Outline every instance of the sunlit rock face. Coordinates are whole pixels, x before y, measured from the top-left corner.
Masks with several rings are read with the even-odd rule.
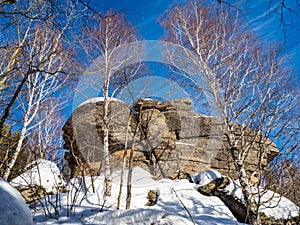
[[[19,192],[7,182],[1,178],[0,179],[0,224],[7,225],[32,225],[32,215],[28,206],[26,205],[24,200]]]
[[[63,148],[70,150],[65,156],[73,175],[76,175],[78,169],[83,170],[88,174],[93,173],[99,173],[102,167],[103,155],[103,142],[104,132],[103,113],[104,105],[102,100],[97,102],[88,102],[75,109],[71,116],[67,121],[64,127],[63,126],[65,144]],[[123,148],[125,142],[126,126],[131,129],[132,125],[127,126],[130,118],[130,109],[124,102],[111,100],[109,104],[109,148],[110,152],[114,152]],[[131,130],[127,131],[131,133]],[[114,162],[116,161],[112,160],[110,161]]]
[[[232,178],[237,178],[224,132],[225,127],[221,119],[216,117],[207,116],[193,112],[193,107],[191,99],[178,99],[171,101],[161,102],[149,99],[140,99],[131,108],[123,102],[117,101],[110,101],[109,108],[110,121],[109,128],[109,138],[112,168],[118,168],[121,164],[124,153],[125,146],[127,146],[127,158],[131,148],[134,152],[134,165],[142,167],[158,177],[168,177],[175,178],[180,172],[192,174],[209,169],[215,169]],[[63,128],[64,132],[65,148],[70,151],[66,157],[72,170],[84,165],[88,168],[100,171],[103,159],[103,101],[99,101],[82,105],[74,111]],[[259,138],[252,129],[246,128],[245,142],[251,146],[246,162],[247,173],[254,171],[259,161],[258,154]],[[267,143],[264,156],[262,160],[262,166],[265,167],[279,152],[274,144],[264,138]],[[239,137],[240,126],[234,124],[235,136]]]

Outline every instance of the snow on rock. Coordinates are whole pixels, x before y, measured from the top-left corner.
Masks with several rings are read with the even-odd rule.
[[[0,224],[3,225],[31,225],[32,223],[32,216],[30,211],[23,198],[18,191],[7,182],[1,178],[0,179]]]
[[[300,215],[299,214],[299,208],[292,202],[288,199],[272,191],[268,190],[264,190],[261,187],[261,192],[260,194],[261,198],[261,202],[267,202],[260,207],[260,211],[264,212],[267,216],[276,218],[277,219],[286,219]],[[193,182],[198,184],[198,186],[203,186],[218,178],[222,177],[222,174],[217,171],[213,170],[208,170],[199,173],[195,175],[191,175]],[[227,193],[239,199],[243,200],[243,195],[242,190],[238,181],[235,181],[229,178],[231,183],[224,189]],[[257,193],[257,191],[254,187],[252,192]]]
[[[268,217],[273,217],[277,219],[286,219],[300,215],[299,214],[299,208],[292,202],[288,199],[270,190],[266,190],[262,188],[260,189],[261,193],[258,194],[256,188],[253,188],[253,193],[256,193],[261,196],[260,202],[266,202],[261,206],[260,207],[260,211],[265,213]],[[231,180],[230,184],[227,186],[225,190],[231,195],[237,197],[237,198],[242,200],[243,198],[242,190],[238,181],[235,181]]]
[[[238,181],[235,181],[230,178],[228,179],[230,179],[230,183],[229,184],[224,190],[228,192],[227,193],[231,195],[236,197],[238,199],[242,200],[244,199],[243,195],[242,190]]]
[[[78,106],[79,107],[86,104],[93,103],[93,104],[95,103],[104,101],[104,97],[93,97],[95,98],[91,98],[85,101]],[[111,101],[122,102],[122,101],[116,98],[109,97],[108,100]]]
[[[146,101],[156,101],[154,99],[147,97],[146,98],[142,98],[141,100]]]
[[[35,185],[44,187],[45,188],[47,193],[51,192],[56,193],[57,191],[57,187],[61,186],[65,186],[66,184],[61,175],[61,173],[59,169],[56,164],[50,161],[42,159],[41,159],[32,163],[24,169],[28,168],[33,167],[12,180],[10,183],[15,187],[26,188],[31,186],[35,186]]]
[[[177,141],[175,143],[178,145],[191,146],[195,146],[197,145],[189,143]]]
[[[195,175],[191,175],[191,177],[194,183],[198,184],[199,186],[203,186],[218,178],[221,178],[222,176],[222,174],[215,170],[206,170],[208,171],[199,172],[199,173]]]

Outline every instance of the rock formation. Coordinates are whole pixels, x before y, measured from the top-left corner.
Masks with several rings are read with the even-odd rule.
[[[65,154],[65,157],[71,170],[72,176],[75,176],[79,171],[76,169],[83,170],[88,174],[93,173],[97,173],[101,170],[103,157],[103,101],[91,102],[78,107],[72,114],[63,128],[64,134],[63,138],[65,142],[64,148],[70,150],[69,153]],[[124,149],[126,128],[130,114],[130,110],[128,106],[120,101],[111,101],[109,105],[109,113],[110,123],[109,138],[110,152],[114,152],[118,150]]]
[[[236,174],[234,170],[234,165],[227,147],[223,130],[224,127],[221,119],[214,117],[206,116],[192,112],[193,106],[191,100],[187,99],[177,99],[172,101],[162,102],[149,99],[143,99],[138,101],[133,105],[132,110],[124,102],[111,100],[110,105],[110,150],[112,158],[112,168],[116,168],[119,165],[124,153],[125,143],[127,139],[127,149],[132,148],[134,151],[134,164],[148,170],[154,175],[158,177],[175,177],[180,173],[186,173],[190,174],[209,169],[215,169],[228,176],[236,179]],[[93,167],[93,171],[101,169],[102,156],[103,124],[102,118],[103,114],[103,101],[94,103],[87,103],[82,105],[75,110],[63,128],[64,132],[65,148],[69,150],[67,157],[71,170],[75,170],[76,166],[86,163],[86,169]],[[258,163],[258,143],[254,143],[246,162],[246,167],[248,172],[252,172]],[[265,156],[262,163],[264,167],[279,153],[276,147],[273,143],[269,142],[265,152]],[[249,132],[249,141],[255,132],[248,128]],[[126,131],[128,135],[126,139]]]

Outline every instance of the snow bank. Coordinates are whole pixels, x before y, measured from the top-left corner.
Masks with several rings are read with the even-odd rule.
[[[27,166],[25,169],[33,166],[34,167],[30,169],[19,176],[15,178],[10,182],[14,187],[18,187],[25,188],[36,185],[44,187],[48,193],[51,192],[56,193],[57,191],[57,187],[60,186],[65,186],[66,184],[61,175],[60,171],[55,163],[52,162],[47,160],[42,159],[34,162]]]
[[[119,193],[120,177],[120,171],[117,171],[112,174],[112,196],[108,198],[105,205],[104,212],[98,212],[103,202],[103,185],[104,177],[100,176],[94,181],[96,193],[80,191],[75,186],[79,187],[80,179],[75,179],[70,182],[72,186],[68,188],[70,191],[69,196],[74,196],[75,192],[79,202],[82,196],[87,196],[76,209],[77,218],[72,217],[69,219],[61,212],[62,217],[57,221],[37,221],[36,225],[72,224],[121,224],[128,224],[149,225],[152,223],[158,225],[176,224],[177,225],[191,225],[193,224],[187,212],[184,208],[182,202],[191,213],[196,224],[225,225],[239,224],[230,211],[222,202],[218,197],[209,197],[202,195],[195,189],[196,184],[191,183],[187,180],[172,180],[168,179],[154,180],[150,174],[139,167],[134,167],[132,177],[132,190],[131,209],[125,211],[127,175],[124,177],[123,192],[121,203],[120,210],[116,210],[117,197]],[[156,190],[159,194],[156,205],[150,207],[144,206],[147,202],[147,194],[150,190]],[[67,199],[67,194],[61,193],[61,202],[66,205]],[[91,186],[90,177],[86,177],[87,182],[87,186]],[[38,213],[35,218],[41,218]]]
[[[30,211],[24,200],[18,191],[8,183],[1,178],[0,179],[0,224],[3,225],[31,225],[32,223],[32,216]]]
[[[189,210],[196,224],[225,225],[240,224],[220,199],[214,196],[205,196],[196,191],[198,184],[192,183],[185,179],[179,180],[161,179],[163,180],[154,180],[150,174],[139,167],[134,167],[132,177],[132,189],[131,210],[125,210],[126,199],[127,171],[125,171],[120,210],[116,210],[120,184],[120,171],[115,171],[112,175],[112,196],[106,199],[104,211],[100,212],[103,202],[103,188],[104,176],[97,177],[94,182],[96,193],[91,192],[91,178],[86,176],[87,186],[90,187],[89,191],[85,191],[80,177],[71,180],[69,188],[70,193],[61,193],[61,199],[62,209],[66,210],[68,201],[69,205],[73,201],[72,196],[76,196],[76,211],[75,216],[69,217],[66,216],[66,211],[61,212],[59,221],[50,221],[46,219],[42,220],[41,212],[35,216],[36,220],[36,225],[53,225],[57,224],[72,225],[87,224],[100,225],[105,224],[112,225],[116,224],[121,225],[125,224],[150,225],[150,224],[163,225],[173,224],[180,225],[193,225],[192,221],[184,206]],[[295,205],[290,202],[283,199],[277,207],[270,209],[261,209],[269,216],[273,216],[277,214],[276,218],[282,218],[286,215],[295,216]],[[223,176],[215,170],[209,170],[193,176],[193,180],[201,185],[204,185],[217,178]],[[158,194],[156,205],[150,207],[144,206],[147,202],[147,193],[151,190],[156,190]],[[241,190],[238,184],[233,181],[227,188],[232,195],[241,195]]]
[[[267,216],[269,216],[273,217],[277,219],[282,219],[280,218],[286,219],[300,215],[299,214],[299,207],[298,207],[292,202],[288,199],[279,195],[279,194],[273,192],[273,191],[268,190],[262,195],[261,202],[267,202],[260,207],[260,211],[264,212]]]

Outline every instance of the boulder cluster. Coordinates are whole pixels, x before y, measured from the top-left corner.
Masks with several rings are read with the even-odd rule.
[[[139,166],[151,172],[154,176],[175,178],[184,174],[192,174],[209,169],[215,169],[228,176],[236,179],[236,172],[224,133],[224,124],[220,118],[198,114],[193,111],[192,100],[186,98],[162,102],[150,99],[143,99],[136,101],[131,108],[123,102],[111,99],[109,105],[109,150],[111,154],[111,168],[121,167],[123,155],[131,149],[133,150],[133,162],[135,166]],[[100,173],[103,166],[103,105],[103,101],[93,102],[82,105],[75,109],[63,128],[64,133],[65,147],[69,151],[65,157],[74,176],[79,168],[89,174]],[[246,168],[248,172],[254,171],[259,161],[258,152],[259,140],[252,140],[255,132],[248,127],[246,141],[252,142],[246,162]],[[261,166],[265,167],[279,153],[276,146],[268,140]],[[237,136],[240,127],[235,124]]]

